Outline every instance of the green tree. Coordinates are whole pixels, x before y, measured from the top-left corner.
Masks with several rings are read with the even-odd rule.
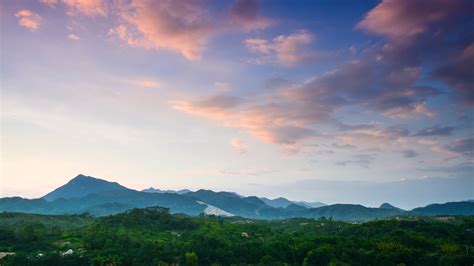
[[[186,252],[185,255],[185,265],[190,266],[194,266],[198,265],[198,257],[195,252]]]

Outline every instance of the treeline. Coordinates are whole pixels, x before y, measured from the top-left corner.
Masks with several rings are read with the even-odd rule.
[[[474,265],[474,217],[462,217],[440,221],[434,218],[405,220],[386,220],[370,222],[362,224],[352,224],[324,219],[294,219],[279,221],[261,221],[238,218],[223,218],[212,216],[189,217],[182,215],[171,215],[167,209],[157,207],[141,209],[134,209],[122,214],[95,219],[88,216],[46,216],[31,218],[35,215],[0,213],[0,252],[15,252],[0,260],[0,265],[186,265],[454,265]]]

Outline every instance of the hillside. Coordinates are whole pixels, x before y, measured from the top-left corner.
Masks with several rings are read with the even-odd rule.
[[[442,204],[431,204],[425,207],[416,208],[411,211],[411,214],[427,216],[450,215],[474,215],[474,202],[464,201],[466,202],[450,202]]]

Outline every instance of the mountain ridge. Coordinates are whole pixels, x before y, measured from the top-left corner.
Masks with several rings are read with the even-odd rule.
[[[77,214],[87,212],[95,216],[103,216],[119,213],[134,208],[141,208],[153,206],[158,206],[169,208],[172,213],[181,213],[189,215],[197,215],[204,213],[209,215],[226,216],[232,215],[255,219],[283,219],[300,217],[305,218],[331,218],[336,220],[353,221],[364,221],[378,219],[382,219],[393,216],[474,215],[474,202],[468,201],[432,204],[406,211],[387,203],[382,204],[379,208],[372,208],[357,204],[337,204],[321,206],[315,208],[281,197],[272,200],[264,197],[248,196],[243,196],[233,192],[215,192],[211,190],[201,189],[196,191],[182,190],[159,190],[153,188],[153,192],[139,191],[127,188],[117,183],[83,175],[79,175],[41,198],[33,199],[26,199],[19,197],[0,198],[0,211],[36,213],[41,214]],[[186,193],[176,193],[182,191]]]

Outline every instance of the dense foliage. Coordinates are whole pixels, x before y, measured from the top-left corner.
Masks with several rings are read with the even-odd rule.
[[[211,216],[190,217],[182,215],[172,215],[165,208],[154,207],[142,209],[134,209],[125,213],[99,218],[92,218],[87,215],[65,216],[52,216],[12,213],[0,213],[0,252],[15,252],[0,261],[0,265],[163,265],[171,264],[190,265],[240,265],[244,264],[265,265],[474,265],[474,217],[440,218],[393,219],[354,224],[322,219],[294,219],[275,221],[250,220],[236,217],[226,218]]]

